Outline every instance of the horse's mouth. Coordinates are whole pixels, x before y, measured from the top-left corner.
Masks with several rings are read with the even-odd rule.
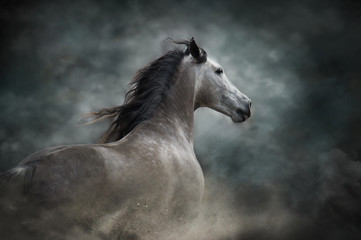
[[[232,121],[236,123],[240,123],[245,121],[249,118],[246,116],[239,116],[235,117],[231,117]]]
[[[238,109],[235,111],[235,115],[234,113],[231,118],[233,122],[238,123],[246,121],[249,117],[250,119],[251,114],[250,110],[247,112],[244,111],[240,109]]]

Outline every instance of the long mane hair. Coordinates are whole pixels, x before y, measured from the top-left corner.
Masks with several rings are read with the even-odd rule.
[[[144,121],[148,120],[152,118],[159,105],[163,102],[167,91],[172,86],[180,64],[185,55],[190,55],[189,45],[193,38],[189,42],[188,40],[178,41],[172,40],[174,43],[187,45],[186,51],[177,49],[168,52],[161,57],[155,60],[137,72],[130,84],[132,85],[131,89],[125,94],[125,100],[123,105],[110,108],[104,108],[99,111],[86,114],[82,117],[93,119],[89,124],[95,123],[107,119],[112,118],[114,119],[106,132],[102,135],[98,141],[100,143],[105,143],[117,141],[123,138],[139,124]],[[206,61],[207,53],[202,49],[200,49],[201,53],[196,62],[200,63]]]

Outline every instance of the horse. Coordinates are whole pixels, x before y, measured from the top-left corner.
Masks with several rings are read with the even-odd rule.
[[[204,174],[194,152],[194,110],[203,107],[208,107],[228,116],[235,122],[243,122],[251,116],[251,100],[231,83],[220,65],[207,57],[207,52],[196,43],[193,39],[173,42],[186,47],[183,49],[175,48],[138,71],[132,82],[133,86],[126,95],[124,105],[103,109],[86,116],[94,119],[91,123],[108,119],[113,119],[109,128],[102,136],[97,144],[57,146],[48,148],[32,154],[24,159],[14,168],[2,174],[2,185],[8,187],[1,207],[2,215],[1,226],[9,226],[13,215],[17,216],[14,224],[22,226],[11,232],[14,226],[6,227],[0,231],[10,239],[18,239],[14,236],[38,239],[58,239],[75,238],[79,229],[91,236],[101,236],[107,239],[162,239],[158,233],[176,231],[177,227],[194,219],[198,214],[204,190]],[[74,230],[70,236],[70,229]]]

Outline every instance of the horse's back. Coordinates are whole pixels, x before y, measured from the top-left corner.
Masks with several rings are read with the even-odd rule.
[[[61,146],[48,148],[32,154],[27,157],[14,168],[1,175],[2,179],[3,185],[7,184],[11,185],[15,183],[24,185],[19,190],[23,191],[23,194],[34,198],[38,198],[45,202],[54,202],[74,199],[90,192],[89,189],[94,189],[105,180],[106,172],[104,159],[97,149],[92,145],[80,145],[78,146]]]

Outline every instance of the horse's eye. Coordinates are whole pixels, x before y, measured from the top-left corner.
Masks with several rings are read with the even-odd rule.
[[[223,73],[223,69],[220,68],[215,71],[215,72],[217,75],[221,75]]]

